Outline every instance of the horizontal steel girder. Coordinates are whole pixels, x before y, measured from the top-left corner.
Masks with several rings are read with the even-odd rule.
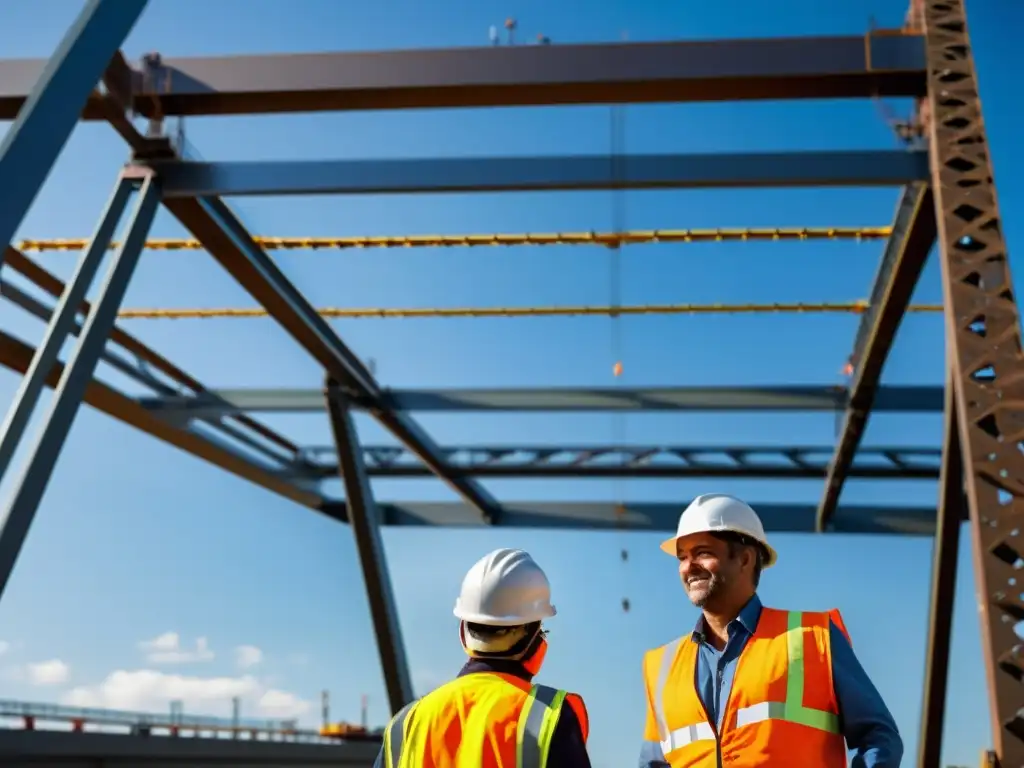
[[[305,161],[206,162],[154,162],[166,197],[258,196],[507,192],[572,190],[785,187],[866,186],[899,186],[928,178],[928,152],[920,150],[862,150],[765,153],[642,155],[624,156],[614,170],[607,156],[524,157]]]
[[[146,737],[104,733],[80,733],[42,730],[20,730],[0,729],[0,763],[6,768],[17,768],[58,764],[64,768],[92,768],[97,765],[188,766],[192,768],[208,768],[238,765],[323,766],[333,768],[365,768],[371,765],[380,749],[380,741],[327,744],[289,743],[241,739],[175,737],[152,735]]]
[[[815,478],[825,476],[833,449],[829,446],[764,447],[760,446],[446,446],[439,449],[451,471],[475,477],[537,478],[542,477],[714,477]],[[872,448],[861,449],[848,473],[849,477],[883,479],[936,479],[939,475],[941,450],[937,448]],[[428,477],[433,473],[405,449],[395,446],[364,446],[363,453],[367,474],[372,477]],[[335,454],[329,447],[306,450],[307,456]],[[333,466],[323,468],[324,474],[330,476],[338,470]]]
[[[503,505],[503,513],[496,525],[506,527],[674,532],[687,498],[677,502],[663,503],[563,502],[513,502]],[[932,536],[935,530],[936,507],[860,506],[847,505],[839,509],[831,533],[869,533]],[[457,502],[396,502],[377,505],[383,524],[391,526],[424,526],[475,527],[483,525],[473,507]],[[781,533],[812,533],[815,529],[816,504],[754,503],[767,531]],[[325,513],[339,520],[345,520],[344,501],[325,507]]]
[[[382,399],[388,408],[410,412],[515,411],[601,412],[616,411],[840,411],[846,406],[846,388],[827,386],[765,386],[761,387],[572,388],[409,390],[383,390]],[[318,389],[235,389],[213,390],[202,396],[144,397],[137,402],[147,409],[185,418],[213,418],[241,412],[321,412],[325,411],[322,391]],[[879,389],[874,408],[880,412],[942,413],[944,392],[941,386],[884,386]],[[352,404],[365,410],[371,403],[356,398]]]
[[[844,36],[476,48],[181,58],[168,58],[150,72],[145,84],[137,72],[135,111],[152,117],[154,95],[159,94],[159,108],[164,115],[209,115],[531,105],[679,102],[891,96],[923,96],[925,91],[925,58],[921,36],[878,34],[870,36]],[[0,120],[12,120],[46,65],[44,59],[0,60]],[[85,119],[103,119],[101,100],[96,96],[86,106]]]

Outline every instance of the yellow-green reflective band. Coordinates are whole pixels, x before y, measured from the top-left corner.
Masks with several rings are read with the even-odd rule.
[[[545,768],[552,740],[561,712],[566,695],[565,691],[535,684],[531,690],[519,718],[517,726],[517,768]]]
[[[408,704],[393,717],[384,733],[384,755],[386,768],[399,768],[401,761],[406,722],[416,703],[415,701]]]
[[[838,715],[804,706],[803,697],[805,683],[803,615],[799,612],[789,612],[787,618],[787,631],[786,635],[788,660],[786,697],[784,702],[765,702],[746,707],[737,712],[737,728],[770,719],[786,721],[835,734],[840,732]]]
[[[663,742],[670,739],[671,732],[668,727],[664,703],[664,693],[671,668],[681,642],[681,637],[665,646],[662,654],[657,681],[654,693],[653,705],[655,712],[655,717],[659,732],[660,738]]]

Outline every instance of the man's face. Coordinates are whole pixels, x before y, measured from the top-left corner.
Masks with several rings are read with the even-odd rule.
[[[726,593],[730,587],[740,576],[742,565],[741,553],[737,552],[737,557],[731,559],[728,543],[704,532],[684,537],[677,542],[677,553],[681,581],[691,602],[699,608],[703,608],[717,596]]]

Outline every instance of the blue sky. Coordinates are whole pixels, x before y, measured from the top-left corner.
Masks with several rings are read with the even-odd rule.
[[[5,697],[166,710],[168,698],[186,698],[186,710],[229,714],[231,694],[243,695],[246,714],[297,713],[314,723],[320,689],[331,689],[335,717],[358,719],[360,694],[369,694],[371,722],[386,719],[385,697],[350,531],[252,487],[86,409],[76,423],[0,609],[0,669]],[[420,692],[454,673],[462,659],[451,609],[462,573],[478,556],[497,546],[524,546],[549,570],[558,607],[544,679],[583,693],[591,710],[594,765],[611,767],[635,760],[644,715],[639,666],[642,652],[687,630],[696,618],[653,534],[388,529],[385,540],[414,677]],[[560,42],[704,38],[864,32],[870,15],[882,26],[899,26],[905,5],[881,0],[827,4],[797,0],[776,4],[625,2],[446,3],[243,0],[153,0],[124,48],[131,58],[156,49],[167,56],[484,45],[489,27],[514,14],[523,40],[541,32]],[[608,151],[609,110],[573,108],[195,119],[186,124],[189,141],[209,160],[561,154]],[[883,693],[904,733],[908,756],[916,756],[931,553],[930,540],[906,538],[775,536],[781,562],[762,581],[767,604],[804,609],[841,608],[863,662]],[[609,303],[610,260],[603,248],[284,254],[278,263],[317,306],[439,306]],[[374,358],[381,381],[395,387],[611,385],[612,320],[589,319],[337,321],[333,324],[359,355]],[[623,385],[836,383],[857,324],[854,316],[621,318]],[[622,302],[848,301],[867,296],[881,246],[877,242],[630,246],[622,252]],[[611,229],[613,204],[609,193],[259,200],[231,202],[255,234],[352,235]],[[632,152],[699,152],[894,147],[878,108],[867,101],[629,107],[625,148]],[[624,222],[630,227],[887,225],[899,192],[888,190],[630,192]],[[127,328],[210,386],[320,386],[321,372],[271,321],[126,322]],[[1021,115],[1009,74],[1022,65],[1010,31],[1024,23],[1024,9],[1009,0],[971,3],[971,29],[1010,246],[1024,244],[1024,223],[1011,215],[1024,204],[1024,158],[1013,137]],[[111,129],[79,126],[19,234],[20,238],[89,236],[127,152]],[[636,415],[624,420],[628,442],[831,444],[837,431],[834,415]],[[488,486],[506,500],[686,500],[707,491],[735,492],[751,501],[818,501],[820,481],[505,481]],[[946,763],[972,763],[990,736],[966,535],[955,621]],[[250,306],[251,300],[204,254],[147,254],[129,290],[128,306]],[[610,442],[615,434],[611,416],[435,416],[421,419],[442,443]],[[40,0],[7,8],[0,43],[4,56],[48,56],[73,18],[78,3]],[[913,316],[905,322],[884,377],[887,383],[941,384],[944,350],[939,316]],[[939,417],[891,415],[873,419],[865,444],[938,445]],[[933,483],[859,481],[847,487],[846,503],[932,504]],[[302,443],[329,443],[327,419],[306,415],[265,419]],[[449,499],[436,481],[378,483],[381,500]],[[43,328],[5,302],[0,325],[34,344]],[[914,300],[939,302],[938,267],[931,262]],[[47,268],[67,277],[74,256],[40,256]],[[183,235],[161,211],[153,236]],[[9,399],[18,381],[2,371],[0,399]],[[360,422],[364,442],[384,442],[376,426]],[[170,632],[162,651],[141,645]]]

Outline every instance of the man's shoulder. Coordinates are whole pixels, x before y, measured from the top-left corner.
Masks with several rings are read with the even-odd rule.
[[[650,659],[660,654],[664,651],[672,649],[691,637],[694,632],[690,631],[680,635],[670,640],[655,647],[650,648],[644,652],[644,656],[645,660]]]
[[[803,624],[814,623],[823,623],[827,621],[834,623],[834,618],[837,613],[837,609],[818,611],[814,611],[786,608],[781,608],[765,605],[761,609],[763,614],[774,614],[792,616],[801,616]]]

